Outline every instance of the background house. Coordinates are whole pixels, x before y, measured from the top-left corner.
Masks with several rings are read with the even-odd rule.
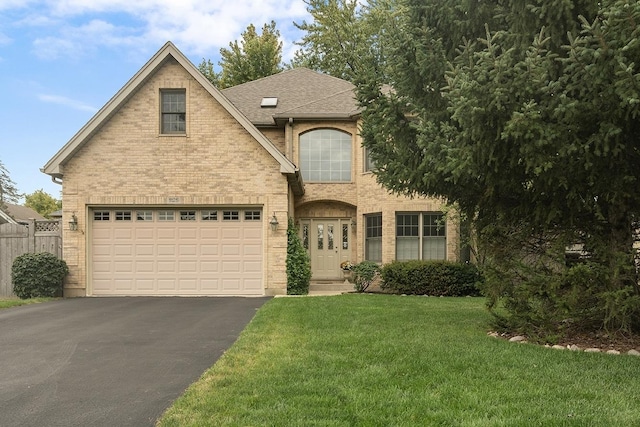
[[[31,208],[24,206],[5,203],[0,208],[0,224],[5,223],[13,223],[27,225],[30,223],[30,219],[42,220],[47,219]]]
[[[313,280],[330,282],[341,278],[340,262],[368,259],[384,263],[397,259],[457,259],[458,225],[443,218],[443,201],[392,196],[376,182],[358,133],[359,115],[351,83],[302,68],[294,69],[219,92],[175,46],[169,41],[41,170],[62,184],[64,226],[75,216],[78,226],[64,231],[64,258],[72,271],[65,286],[65,296],[110,295],[270,295],[286,293],[286,223],[293,217],[311,257]],[[280,226],[274,231],[269,223],[276,220]]]

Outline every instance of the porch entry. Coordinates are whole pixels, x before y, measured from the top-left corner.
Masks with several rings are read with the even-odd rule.
[[[325,219],[300,219],[303,246],[309,251],[311,262],[312,280],[341,280],[343,276],[340,263],[348,259],[351,252],[351,247],[350,228],[351,220],[347,218],[329,218]]]

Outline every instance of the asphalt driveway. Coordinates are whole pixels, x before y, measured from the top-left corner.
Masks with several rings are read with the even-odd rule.
[[[176,398],[228,349],[268,297],[250,298],[223,297],[219,298],[160,298],[133,297],[129,298],[77,298],[0,310],[0,425],[5,426],[150,426]]]

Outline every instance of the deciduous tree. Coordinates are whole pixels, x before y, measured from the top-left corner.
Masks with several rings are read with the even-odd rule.
[[[62,202],[44,191],[43,188],[25,196],[25,206],[29,207],[45,217],[49,219],[50,214],[62,208]]]
[[[258,34],[254,25],[250,24],[242,34],[242,39],[229,43],[229,48],[220,49],[221,59],[218,63],[221,67],[221,73],[216,73],[210,60],[203,60],[198,67],[211,82],[221,88],[226,88],[268,76],[282,71],[282,43],[279,39],[280,35],[274,20],[262,27],[262,33]]]

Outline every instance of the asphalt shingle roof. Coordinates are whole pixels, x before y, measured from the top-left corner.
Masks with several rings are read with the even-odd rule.
[[[330,119],[335,118],[348,118],[358,114],[359,110],[355,98],[354,85],[347,81],[324,74],[318,73],[306,68],[294,68],[277,74],[222,90],[222,93],[255,125],[275,125],[275,119],[304,118]],[[261,102],[264,97],[278,97],[277,107],[261,107]]]

